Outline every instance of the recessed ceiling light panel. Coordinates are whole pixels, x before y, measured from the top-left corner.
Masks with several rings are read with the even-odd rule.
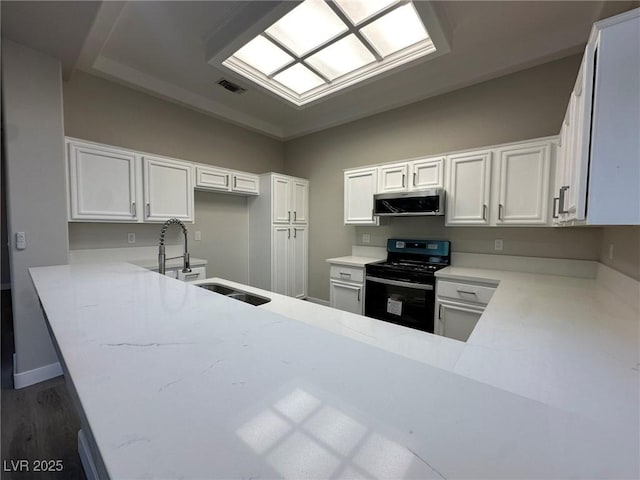
[[[441,42],[447,49],[440,27],[430,13],[434,11],[426,4],[421,4],[417,10],[410,0],[305,0],[247,43],[223,61],[223,65],[298,106],[306,104],[347,87],[436,52],[436,46],[427,31],[422,18],[428,18],[430,27],[436,27]]]

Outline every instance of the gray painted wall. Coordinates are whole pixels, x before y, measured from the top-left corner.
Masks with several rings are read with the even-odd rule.
[[[348,227],[343,225],[343,169],[415,157],[557,134],[574,84],[581,57],[576,55],[406,106],[398,109],[287,142],[285,146],[285,171],[290,174],[310,179],[310,203],[309,296],[327,299],[329,292],[329,268],[324,259],[349,254],[352,243],[357,243],[363,233],[371,233],[374,244],[381,245],[388,236],[423,236],[452,239],[454,250],[493,253],[493,239],[502,238],[505,242],[504,254],[532,256],[552,256],[570,258],[599,259],[601,229],[485,228],[444,228],[442,219],[418,220],[393,219],[384,227]]]
[[[602,229],[602,238],[600,256],[599,260],[603,263],[635,279],[640,280],[640,226],[617,226],[613,227],[607,227]],[[610,248],[613,244],[613,259],[609,258]]]
[[[65,134],[73,137],[204,163],[256,173],[283,171],[283,143],[180,106],[82,72],[76,72],[70,80],[64,83],[64,104]],[[245,197],[206,192],[196,192],[195,203],[196,223],[189,227],[190,254],[209,261],[208,274],[246,283],[248,279],[248,220],[247,201]],[[139,225],[71,223],[69,227],[70,249],[125,247],[157,245],[160,225]],[[169,231],[167,244],[181,243],[178,231]],[[136,245],[127,244],[127,232],[136,233]],[[196,229],[201,231],[203,240],[196,242],[193,236]]]
[[[60,63],[56,59],[3,39],[2,44],[2,89],[5,126],[8,217],[9,238],[13,239],[14,232],[26,231],[27,249],[20,251],[12,247],[10,253],[16,360],[16,372],[20,373],[57,362],[57,358],[50,339],[28,271],[29,267],[67,263],[68,239],[64,219],[66,215],[62,99]]]

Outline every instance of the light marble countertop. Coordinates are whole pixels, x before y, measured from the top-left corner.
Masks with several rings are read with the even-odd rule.
[[[385,257],[381,258],[370,257],[352,256],[342,256],[344,257],[339,257],[327,259],[326,260],[327,263],[334,264],[350,266],[361,267],[365,266],[367,264],[377,262],[385,259]]]
[[[271,302],[256,308],[127,263],[103,265],[71,265],[30,269],[68,379],[76,393],[110,478],[279,478],[283,477],[472,478],[635,478],[639,477],[638,313],[619,302],[593,280],[448,267],[440,275],[474,276],[500,282],[495,294],[467,344],[247,287],[240,287],[272,298]]]

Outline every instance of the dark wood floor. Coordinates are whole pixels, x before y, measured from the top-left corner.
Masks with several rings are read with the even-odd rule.
[[[2,366],[3,376],[0,407],[1,425],[1,452],[0,479],[5,480],[59,480],[86,480],[77,450],[77,433],[79,429],[79,422],[62,377],[57,378],[18,390],[12,388],[11,381],[6,379],[6,371],[11,372],[11,357],[13,346],[12,322],[5,316],[11,314],[6,305],[7,295],[2,291]],[[38,460],[60,460],[64,469],[60,472],[34,472]],[[29,471],[15,471],[20,469],[19,460],[26,460]]]

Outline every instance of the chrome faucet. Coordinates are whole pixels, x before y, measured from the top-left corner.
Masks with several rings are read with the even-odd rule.
[[[187,273],[191,272],[190,263],[190,257],[187,246],[187,229],[183,222],[176,218],[171,218],[164,223],[161,231],[159,243],[158,264],[159,273],[164,275],[166,267],[166,260],[181,258],[185,259],[182,271],[183,273]],[[165,239],[165,234],[168,228],[171,224],[178,224],[182,229],[184,237],[184,254],[180,256],[166,258],[165,253],[165,247],[164,243]]]

